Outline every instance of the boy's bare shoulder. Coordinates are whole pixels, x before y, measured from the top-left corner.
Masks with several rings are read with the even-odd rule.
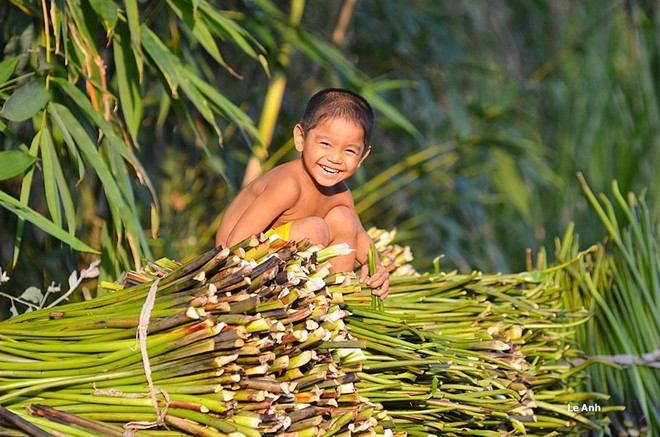
[[[270,192],[285,189],[287,193],[299,193],[300,189],[299,179],[296,174],[296,169],[292,162],[287,162],[272,169],[255,179],[251,185],[253,185],[253,189],[259,194],[267,191]]]

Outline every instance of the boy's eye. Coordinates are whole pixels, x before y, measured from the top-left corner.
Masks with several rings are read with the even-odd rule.
[[[330,144],[327,142],[321,142],[320,144],[324,147],[330,147]]]
[[[350,154],[354,154],[353,155],[357,154],[357,151],[353,149],[347,149],[346,152]]]

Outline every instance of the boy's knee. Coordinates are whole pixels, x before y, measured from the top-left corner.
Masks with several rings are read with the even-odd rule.
[[[328,224],[330,232],[330,241],[343,240],[350,243],[356,237],[358,229],[360,225],[359,220],[354,211],[344,205],[332,208],[325,217],[325,220]]]
[[[312,216],[300,220],[294,221],[291,230],[291,239],[293,240],[300,241],[305,238],[309,238],[313,242],[326,247],[330,241],[330,232],[328,224],[322,217]]]

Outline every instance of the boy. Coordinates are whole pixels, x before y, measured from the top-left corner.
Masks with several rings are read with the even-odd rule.
[[[351,193],[344,181],[351,176],[368,156],[371,149],[369,145],[374,123],[374,113],[368,102],[362,97],[350,91],[341,89],[325,89],[314,95],[308,103],[301,121],[293,129],[295,149],[302,154],[301,158],[281,165],[260,176],[245,187],[227,208],[216,236],[216,245],[232,246],[250,236],[275,228],[282,238],[298,241],[307,238],[323,246],[346,243],[356,251],[331,260],[332,272],[352,271],[356,260],[362,265],[361,282],[368,278],[368,253],[371,240],[361,224],[355,209]],[[373,293],[384,299],[388,296],[389,274],[379,263],[377,272],[366,282],[372,288],[381,287]]]

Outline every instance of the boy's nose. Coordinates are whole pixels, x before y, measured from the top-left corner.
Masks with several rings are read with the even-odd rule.
[[[335,151],[331,151],[328,156],[328,160],[332,162],[333,163],[337,164],[341,163],[341,155],[337,152]]]

